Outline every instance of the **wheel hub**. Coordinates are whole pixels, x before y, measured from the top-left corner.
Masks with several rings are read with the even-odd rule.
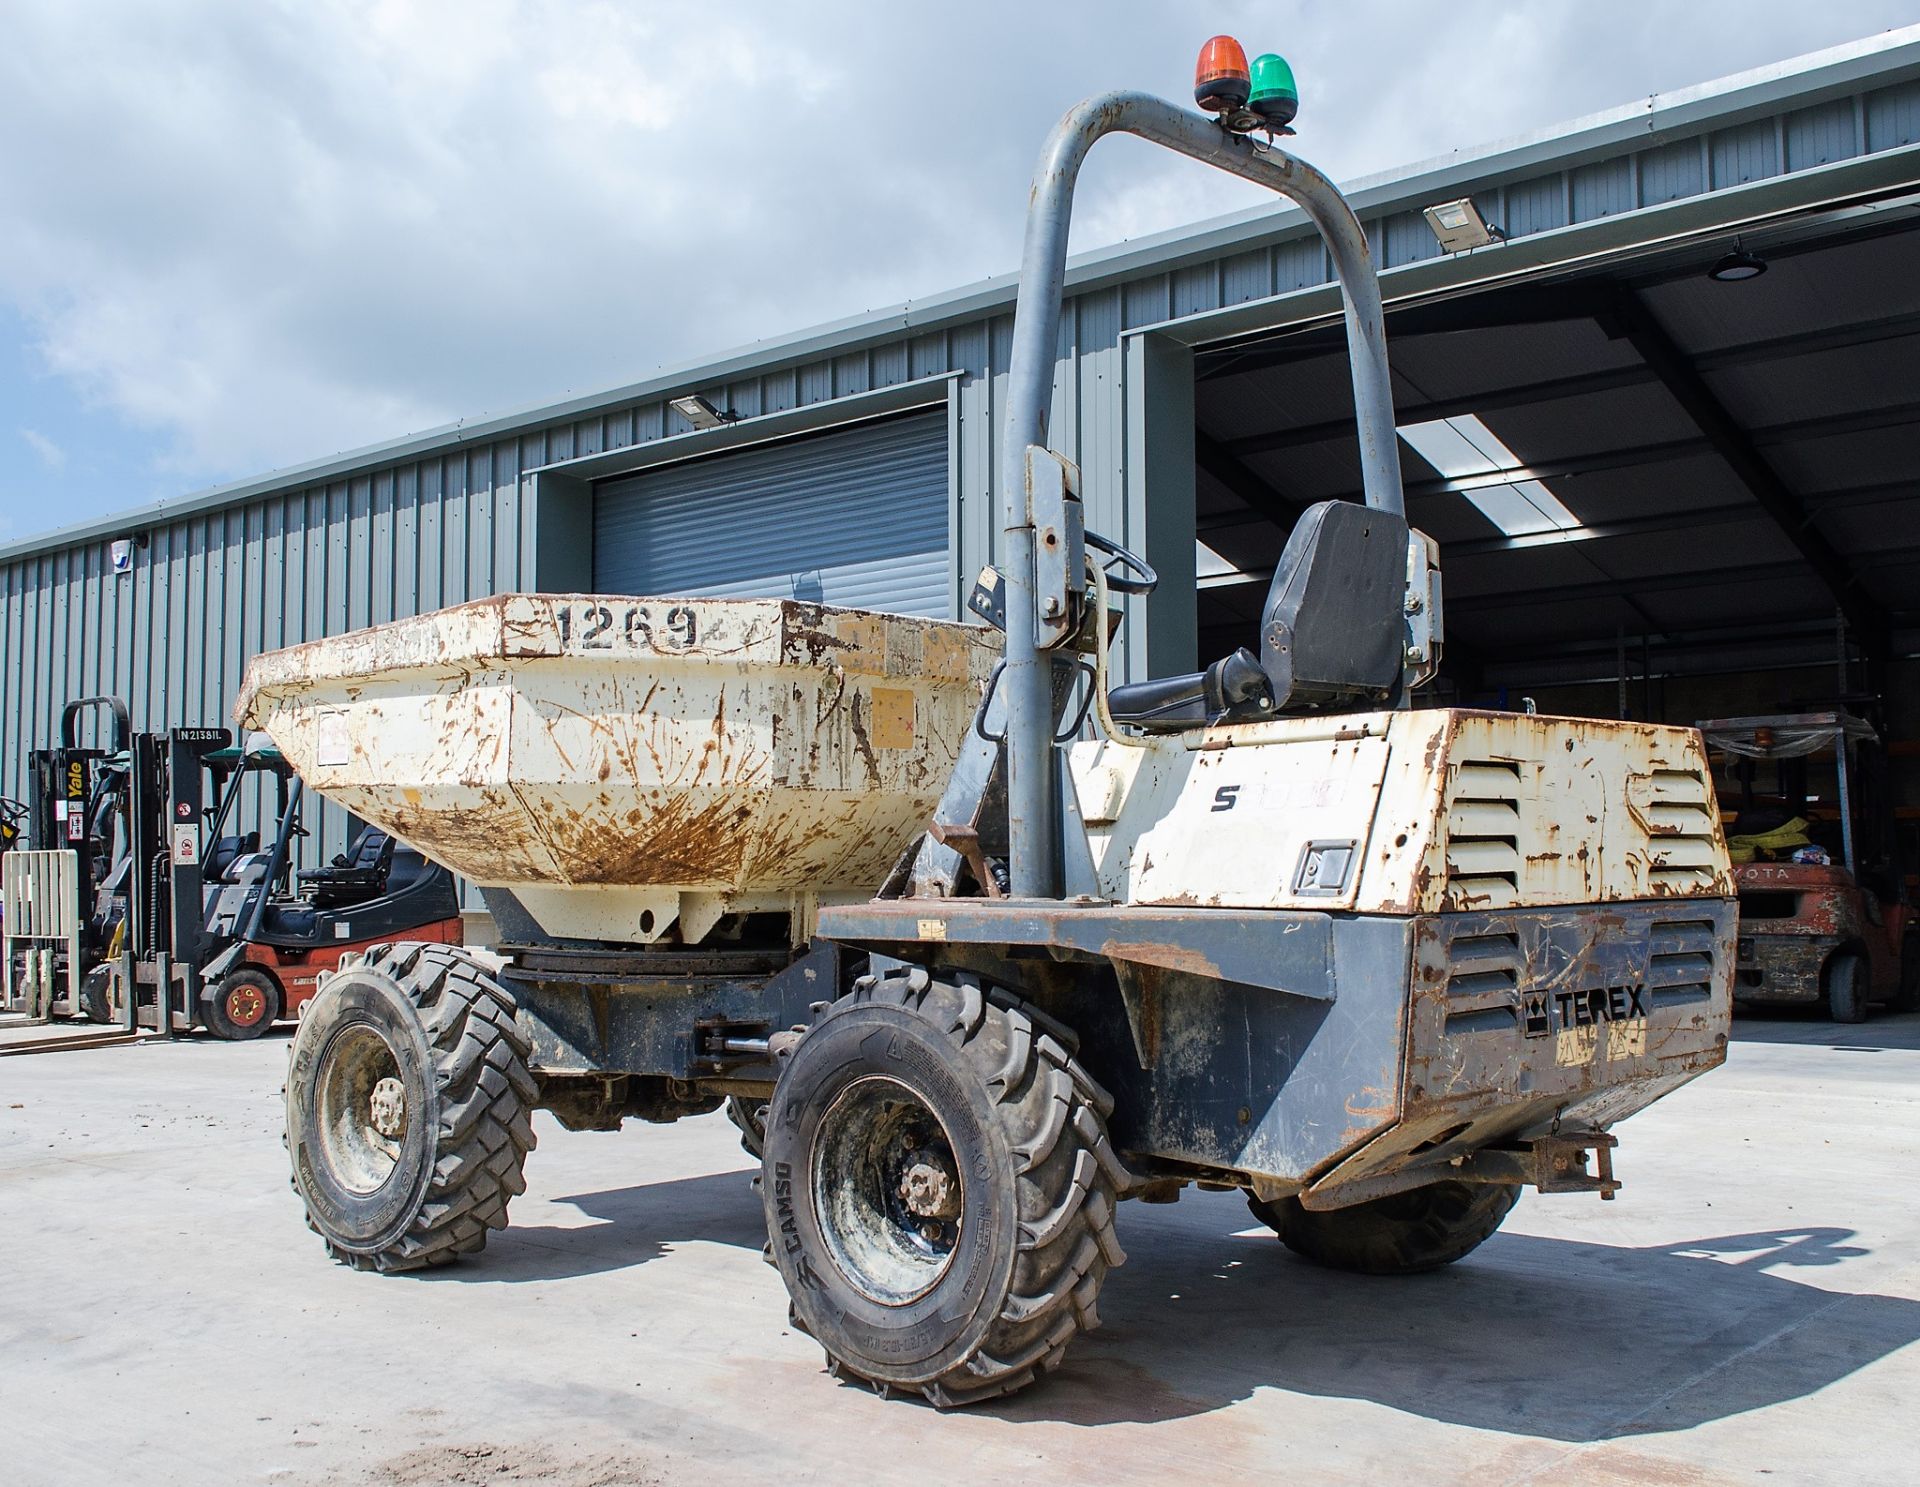
[[[833,1262],[858,1292],[881,1305],[902,1306],[931,1291],[950,1267],[966,1218],[966,1189],[950,1138],[938,1115],[918,1092],[896,1079],[867,1075],[841,1092],[823,1117],[810,1157],[812,1184],[824,1239]]]
[[[955,1217],[960,1211],[960,1196],[957,1176],[932,1153],[917,1150],[909,1158],[910,1163],[898,1189],[910,1212],[921,1218],[944,1219]]]
[[[396,1078],[384,1077],[375,1084],[370,1099],[370,1119],[375,1130],[382,1136],[390,1140],[397,1140],[403,1135],[406,1127],[406,1094],[404,1085]]]
[[[402,1066],[394,1050],[376,1026],[356,1020],[333,1034],[321,1052],[314,1078],[317,1154],[342,1188],[363,1196],[377,1190],[391,1178],[403,1153],[409,1118]]]

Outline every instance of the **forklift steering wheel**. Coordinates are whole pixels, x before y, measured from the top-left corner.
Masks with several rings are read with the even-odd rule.
[[[1158,582],[1157,572],[1143,559],[1094,531],[1087,530],[1082,534],[1085,545],[1108,556],[1109,561],[1102,565],[1109,587],[1117,593],[1144,596],[1154,591]]]

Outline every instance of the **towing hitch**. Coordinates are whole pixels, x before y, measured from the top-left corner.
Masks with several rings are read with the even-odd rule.
[[[1544,1193],[1595,1193],[1610,1202],[1622,1185],[1612,1174],[1612,1153],[1618,1139],[1606,1132],[1582,1132],[1541,1137],[1516,1145],[1487,1147],[1437,1163],[1416,1164],[1376,1178],[1363,1179],[1323,1189],[1308,1187],[1297,1195],[1303,1207],[1315,1211],[1337,1210],[1441,1181],[1530,1186]],[[1595,1158],[1592,1170],[1587,1166],[1589,1150]]]

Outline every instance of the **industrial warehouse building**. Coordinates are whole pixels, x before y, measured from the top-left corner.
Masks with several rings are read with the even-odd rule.
[[[1889,692],[1896,738],[1920,736],[1911,695],[1920,615],[1920,27],[1641,103],[1563,129],[1378,177],[1351,190],[1382,267],[1411,520],[1441,542],[1448,602],[1443,699],[1684,721],[1810,697]],[[24,796],[26,752],[52,741],[66,700],[108,692],[128,699],[136,728],[224,722],[251,654],[506,590],[790,596],[921,614],[956,615],[995,542],[1000,421],[1015,285],[1008,276],[754,347],[593,397],[456,425],[0,548],[0,793]],[[1267,577],[1298,511],[1315,500],[1359,494],[1345,353],[1326,253],[1300,212],[1281,204],[1077,258],[1071,271],[1050,440],[1080,464],[1089,525],[1143,552],[1164,576],[1160,596],[1126,621],[1120,662],[1131,677],[1185,670],[1253,639]],[[1468,197],[1504,239],[1446,253],[1423,209]]]

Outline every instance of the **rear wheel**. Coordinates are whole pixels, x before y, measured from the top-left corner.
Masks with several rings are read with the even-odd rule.
[[[788,1058],[768,1110],[762,1183],[773,1256],[790,1293],[795,1322],[824,1345],[834,1374],[919,1393],[944,1408],[1016,1391],[1059,1362],[1070,1340],[1099,1324],[1095,1301],[1108,1270],[1125,1260],[1114,1232],[1115,1197],[1128,1177],[1104,1133],[1111,1100],[1072,1056],[1070,1034],[1010,996],[912,970],[864,980],[827,1011]]]
[[[765,1102],[757,1098],[730,1096],[725,1107],[727,1117],[740,1133],[740,1143],[743,1150],[757,1160],[763,1155],[764,1125],[767,1107]]]
[[[206,1006],[205,1019],[210,1030],[223,1039],[235,1041],[257,1038],[279,1018],[283,1002],[281,988],[273,977],[261,969],[243,966],[223,977]]]
[[[1378,1275],[1412,1274],[1435,1269],[1463,1258],[1494,1234],[1519,1197],[1519,1186],[1443,1181],[1345,1208],[1310,1211],[1292,1196],[1268,1203],[1251,1197],[1248,1204],[1255,1216],[1272,1228],[1291,1251],[1328,1268]]]
[[[1868,980],[1864,958],[1856,952],[1842,951],[1830,958],[1823,976],[1823,1000],[1829,1016],[1834,1023],[1855,1024],[1866,1021]]]
[[[524,1191],[523,1162],[535,1143],[530,1117],[537,1089],[527,1065],[531,1045],[515,1023],[513,998],[483,967],[452,946],[403,944],[379,947],[334,977],[309,1004],[295,1037],[286,1091],[287,1135],[295,1187],[306,1204],[308,1220],[336,1258],[357,1268],[397,1271],[444,1263],[483,1248],[489,1229],[505,1227],[509,1199]]]

